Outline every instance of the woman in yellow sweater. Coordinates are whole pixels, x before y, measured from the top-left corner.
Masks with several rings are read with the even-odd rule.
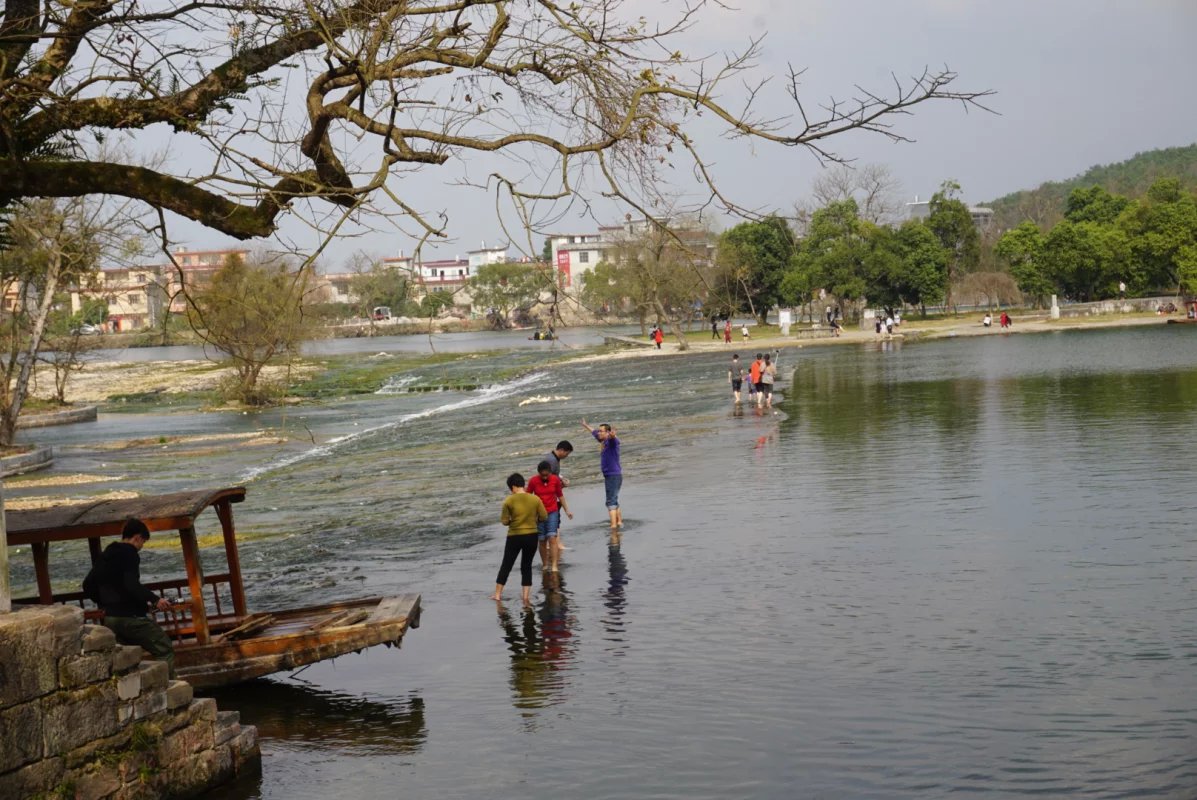
[[[499,602],[504,586],[518,554],[521,558],[522,600],[525,605],[530,605],[530,591],[532,583],[532,565],[538,546],[538,523],[546,521],[548,516],[543,502],[536,496],[526,492],[524,476],[514,472],[506,481],[511,494],[502,503],[500,522],[508,527],[505,549],[494,592],[490,598]]]

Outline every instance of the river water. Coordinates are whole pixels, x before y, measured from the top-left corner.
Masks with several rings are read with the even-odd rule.
[[[398,591],[423,593],[424,621],[396,651],[379,648],[218,695],[262,733],[263,774],[212,796],[241,798],[542,797],[1042,797],[1197,797],[1197,535],[1191,522],[1197,424],[1197,338],[1185,325],[1146,328],[785,350],[777,414],[731,405],[724,354],[577,363],[536,370],[471,393],[380,394],[367,400],[249,415],[103,415],[98,425],[37,434],[60,445],[58,470],[120,473],[124,485],[146,491],[246,482],[250,495],[236,508],[252,605],[266,607]],[[576,519],[565,524],[566,562],[559,576],[536,575],[532,608],[521,609],[514,578],[502,606],[487,600],[503,543],[497,516],[508,471],[531,473],[540,455],[562,437],[578,446],[563,466]],[[608,538],[595,448],[576,421],[613,421],[624,441],[626,531],[617,545]],[[287,443],[184,453],[153,442],[154,434],[283,431]],[[486,377],[520,356],[490,354],[456,367]],[[175,573],[177,553],[147,550],[146,572]],[[102,441],[147,436],[144,446],[107,451]],[[421,379],[397,374],[395,387]]]

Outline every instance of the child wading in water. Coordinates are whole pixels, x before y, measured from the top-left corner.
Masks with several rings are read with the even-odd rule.
[[[528,481],[527,491],[541,500],[547,513],[547,520],[538,524],[539,548],[541,562],[544,569],[551,572],[558,572],[561,549],[559,537],[560,515],[563,510],[570,520],[574,517],[568,509],[563,493],[563,483],[561,478],[552,473],[552,464],[545,459],[537,465],[537,474]]]
[[[532,563],[537,551],[538,537],[538,524],[547,520],[548,515],[541,500],[525,491],[525,480],[521,474],[513,473],[506,481],[511,494],[503,501],[500,517],[501,523],[509,527],[501,566],[497,576],[495,590],[490,599],[499,601],[506,582],[518,554],[521,560],[521,597],[524,604],[530,604],[530,591],[532,583]]]

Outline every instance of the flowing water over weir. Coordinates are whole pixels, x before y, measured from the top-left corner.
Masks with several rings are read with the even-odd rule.
[[[724,354],[575,363],[515,374],[527,355],[490,355],[453,368],[481,391],[383,394],[364,400],[249,415],[106,415],[90,429],[57,430],[58,470],[126,475],[120,485],[148,492],[247,481],[248,500],[237,509],[250,602],[258,608],[397,591],[424,593],[423,626],[406,637],[402,651],[377,649],[220,695],[262,730],[265,775],[221,796],[276,798],[502,797],[1048,797],[1197,797],[1197,539],[1191,511],[1197,466],[1197,332],[1162,326],[1140,330],[969,338],[914,345],[810,348],[783,352],[780,414],[762,414],[730,404]],[[575,521],[565,522],[566,562],[560,575],[535,577],[533,606],[521,609],[514,577],[502,607],[486,600],[503,545],[497,515],[509,471],[525,472],[561,437],[578,448],[564,464]],[[609,543],[595,446],[576,423],[579,417],[615,423],[624,441],[626,531],[618,547]],[[96,439],[287,430],[288,442],[184,452],[156,445],[105,451]],[[173,553],[147,550],[146,571],[174,571]],[[30,582],[23,555],[15,555],[17,584]]]

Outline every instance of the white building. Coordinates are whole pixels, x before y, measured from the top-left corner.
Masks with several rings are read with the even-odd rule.
[[[579,288],[582,276],[604,260],[610,259],[615,248],[626,246],[638,237],[650,232],[657,223],[647,219],[633,219],[629,217],[623,224],[599,227],[598,233],[582,234],[557,234],[549,236],[553,262],[561,276],[562,285],[567,289]],[[709,237],[698,228],[679,225],[675,231],[684,238],[693,240],[696,235],[701,235],[708,257],[713,257],[713,247],[705,240]]]
[[[602,233],[590,234],[555,234],[548,237],[551,245],[553,263],[561,277],[562,286],[567,289],[573,288],[580,280],[582,274],[592,269],[602,261],[606,250],[614,246],[614,242],[604,239]]]
[[[486,248],[484,242],[482,249],[467,252],[468,268],[468,278],[477,275],[479,268],[487,265],[505,263],[509,261],[507,246]]]
[[[994,213],[992,209],[987,207],[967,206],[974,225],[978,231],[983,231],[988,228],[992,221]],[[930,201],[920,201],[916,195],[913,202],[905,203],[908,213],[908,218],[924,220],[930,216]]]

